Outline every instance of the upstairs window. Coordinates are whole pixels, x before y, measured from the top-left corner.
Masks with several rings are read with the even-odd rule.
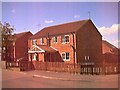
[[[65,61],[69,61],[70,60],[70,56],[69,52],[64,52],[66,53],[62,53],[62,59]]]
[[[66,35],[62,37],[62,43],[69,43],[70,40],[68,39],[70,39],[69,36],[70,35]]]
[[[56,35],[54,38],[53,36],[53,43],[57,43],[58,42],[57,37]]]
[[[84,57],[85,61],[90,60],[90,56],[86,56]]]
[[[40,44],[43,45],[44,43],[44,38],[40,38]]]
[[[37,40],[35,39],[33,40],[32,41],[32,45],[36,45],[37,44]]]
[[[84,57],[86,62],[87,59],[87,56]]]

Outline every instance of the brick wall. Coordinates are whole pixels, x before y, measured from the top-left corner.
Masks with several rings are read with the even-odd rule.
[[[14,52],[15,56],[15,60],[22,58],[25,58],[25,60],[28,60],[28,40],[30,36],[31,36],[33,35],[29,32],[27,33],[21,37],[16,40],[15,43]]]
[[[69,60],[64,60],[65,63],[73,63],[73,50],[71,46],[73,45],[73,37],[72,34],[66,34],[66,35],[69,35],[69,37],[70,39],[69,40],[70,42],[69,43],[62,43],[61,38],[62,38],[62,35],[56,37],[58,37],[58,42],[57,43],[53,43],[51,39],[51,45],[53,48],[57,49],[61,56],[62,55],[62,53],[69,52],[70,53],[70,59]],[[74,36],[74,39],[76,40],[75,36]],[[76,41],[75,41],[75,44],[76,44]],[[75,34],[74,35],[75,35]]]
[[[77,31],[77,37],[76,35],[77,41],[77,61],[81,63],[84,62],[91,62],[98,63],[102,63],[102,37],[96,28],[92,23],[92,22],[89,21],[82,29],[82,30],[80,29],[78,33]],[[89,59],[88,61],[88,57],[89,55]],[[86,61],[85,59],[86,56]]]
[[[103,54],[108,53],[112,53],[111,50],[112,52],[112,48],[107,46],[106,44],[102,43]]]
[[[59,57],[56,57],[56,60],[51,60],[54,61],[63,61],[60,59],[62,59],[61,55],[63,54],[61,53],[69,52],[70,56],[70,59],[63,62],[69,63],[73,63],[73,50],[71,46],[73,45],[73,35],[71,34],[64,34],[67,35],[68,35],[70,39],[69,38],[69,43],[62,43],[62,37],[63,35],[58,35],[57,38],[57,42],[55,43],[53,43],[53,37],[55,36],[50,36],[50,39],[51,47],[59,52],[59,56],[57,52],[56,56],[55,54],[54,57],[57,56]],[[37,45],[47,45],[47,41],[46,37],[42,38],[44,39],[44,44],[41,44],[40,42],[40,38],[36,39],[37,41]],[[32,41],[33,40],[29,39],[29,47],[32,47]],[[75,42],[74,40],[75,47],[76,49],[76,38],[74,33],[74,38]],[[48,59],[49,62],[49,56],[45,57]]]

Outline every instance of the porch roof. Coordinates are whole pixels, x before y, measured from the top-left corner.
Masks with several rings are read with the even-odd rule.
[[[46,45],[40,45],[38,46],[47,52],[55,52],[57,51],[53,48]]]
[[[56,52],[56,50],[51,47],[50,47],[46,45],[33,45],[32,48],[27,52],[30,53],[37,53],[50,52]]]

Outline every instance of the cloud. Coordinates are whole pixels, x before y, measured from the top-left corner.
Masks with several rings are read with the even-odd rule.
[[[74,18],[80,18],[80,15],[74,15]]]
[[[11,12],[14,13],[17,11],[14,9],[12,9]]]
[[[48,24],[51,23],[55,22],[52,20],[45,20],[44,22]]]
[[[112,35],[113,34],[117,34],[118,32],[118,24],[114,24],[110,27],[99,27],[101,28],[98,27],[99,32],[104,36]]]
[[[107,40],[106,39],[110,42],[112,43],[110,44],[112,44],[117,47],[118,47],[118,43],[120,43],[120,40],[118,40],[118,34],[119,30],[118,32],[118,26],[120,26],[120,24],[114,24],[110,27],[98,27],[98,29],[101,34],[103,38],[103,39]]]
[[[120,44],[120,40],[116,39],[117,40],[113,40],[113,45],[114,45],[119,48],[120,48],[119,46]]]

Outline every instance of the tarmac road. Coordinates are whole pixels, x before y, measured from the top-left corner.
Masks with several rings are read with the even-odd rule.
[[[14,71],[3,69],[2,72],[2,88],[118,88],[118,75],[77,75],[66,73],[47,72],[45,71],[34,71],[24,72]]]

